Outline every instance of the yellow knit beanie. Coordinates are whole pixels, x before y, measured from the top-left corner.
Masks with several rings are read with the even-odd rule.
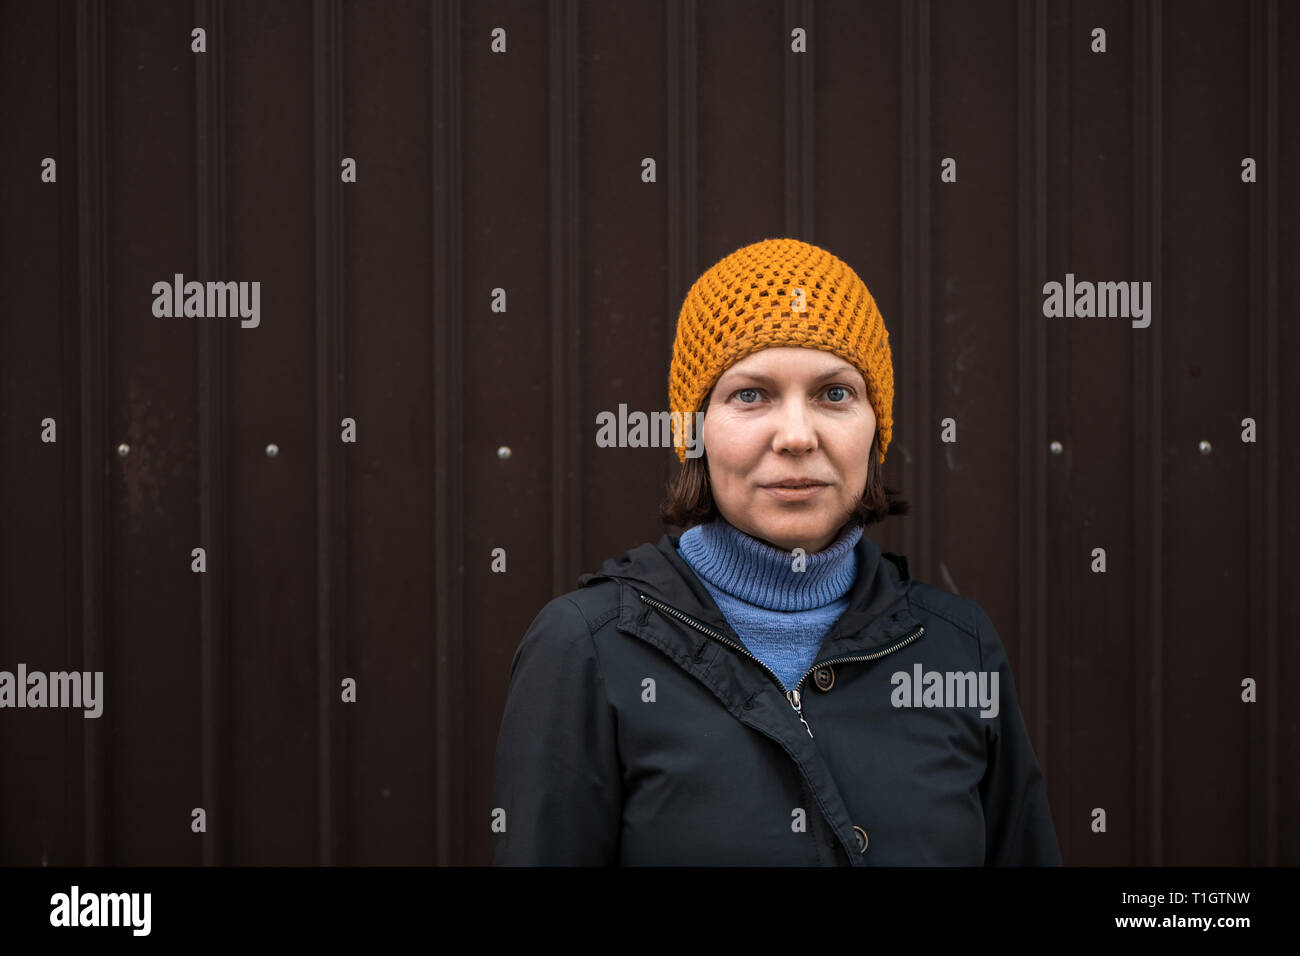
[[[883,464],[892,429],[893,368],[887,330],[869,290],[852,268],[828,251],[794,238],[775,238],[748,245],[728,255],[702,274],[688,291],[678,319],[669,376],[669,403],[688,431],[675,431],[674,442],[678,457],[683,462],[695,415],[724,371],[738,360],[764,348],[778,346],[808,347],[828,351],[845,359],[863,375],[877,423],[879,460]]]

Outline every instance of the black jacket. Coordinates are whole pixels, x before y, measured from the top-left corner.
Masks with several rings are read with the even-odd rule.
[[[973,602],[911,578],[902,556],[885,553],[864,533],[857,546],[858,569],[848,608],[827,634],[810,671],[787,693],[774,673],[750,654],[675,547],[678,535],[671,532],[578,579],[579,589],[551,600],[533,620],[514,655],[493,773],[493,859],[495,864],[688,865],[1059,865],[1061,861],[1041,772],[1023,724],[1005,651],[986,614]],[[998,674],[998,714],[982,717],[980,707],[918,706],[890,676],[902,672],[931,671]]]

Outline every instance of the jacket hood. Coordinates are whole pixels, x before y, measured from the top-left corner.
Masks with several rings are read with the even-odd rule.
[[[726,629],[726,620],[707,590],[676,548],[681,532],[667,532],[654,544],[644,543],[625,552],[621,557],[604,560],[598,571],[581,575],[577,582],[579,588],[590,587],[607,580],[622,580],[633,590],[673,606],[707,624]],[[910,587],[912,579],[904,556],[882,551],[865,532],[854,547],[859,570],[848,594],[850,604],[834,627],[836,632],[850,634],[877,619],[902,616],[910,621]]]

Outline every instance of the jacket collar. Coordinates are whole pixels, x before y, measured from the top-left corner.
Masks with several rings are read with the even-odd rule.
[[[609,579],[621,581],[618,629],[646,638],[646,628],[654,629],[655,644],[670,643],[677,650],[697,656],[702,633],[666,620],[641,599],[641,594],[670,606],[738,643],[739,639],[700,580],[676,550],[680,532],[668,532],[654,545],[646,543],[628,551],[620,558],[606,560],[597,572],[582,575],[577,582],[581,588]],[[858,574],[848,593],[849,605],[825,637],[815,661],[875,651],[913,632],[921,626],[912,611],[910,599],[911,580],[905,557],[883,551],[864,533],[857,543]]]

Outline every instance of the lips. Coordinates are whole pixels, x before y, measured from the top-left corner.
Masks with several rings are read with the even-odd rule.
[[[820,500],[822,492],[829,487],[828,483],[810,479],[789,479],[784,482],[760,486],[771,498],[777,501],[791,503]]]

